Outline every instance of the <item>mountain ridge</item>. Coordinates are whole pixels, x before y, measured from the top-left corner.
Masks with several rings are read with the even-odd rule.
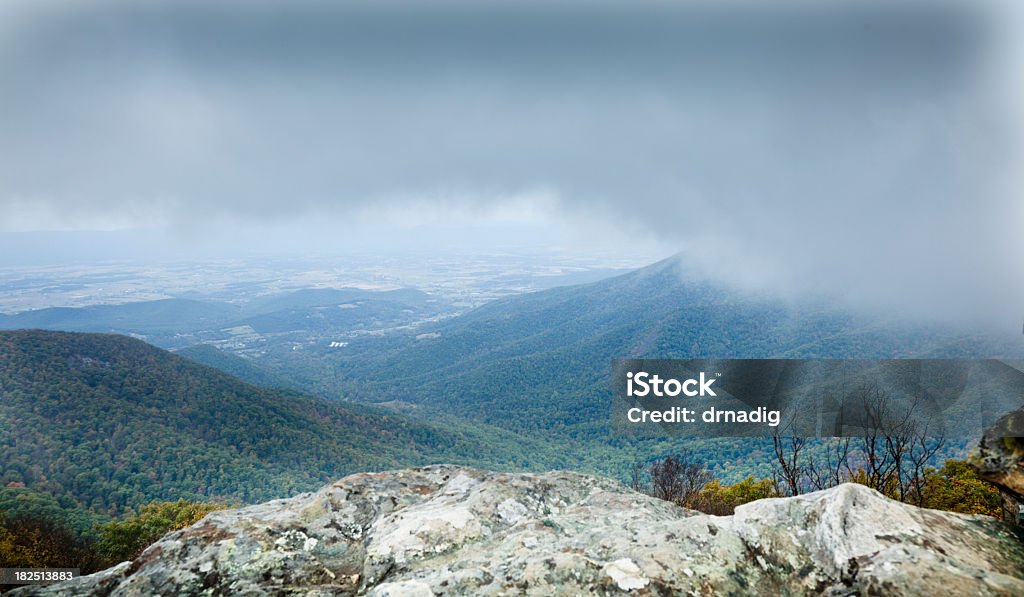
[[[972,336],[953,329],[899,322],[887,322],[849,313],[819,303],[793,304],[724,288],[703,280],[691,281],[677,258],[673,257],[632,272],[590,284],[558,288],[494,301],[463,315],[423,327],[416,338],[410,335],[354,341],[347,354],[326,356],[321,367],[341,372],[347,397],[369,401],[401,398],[522,432],[551,431],[581,437],[607,432],[606,410],[610,400],[610,362],[616,358],[872,358],[1004,356],[1003,351],[1024,354],[1020,346],[1007,350],[988,338]]]
[[[2,483],[25,483],[29,488],[58,497],[63,504],[111,515],[154,499],[218,499],[252,502],[315,487],[346,472],[442,461],[493,462],[500,468],[571,464],[557,450],[541,441],[482,426],[444,422],[424,422],[396,412],[364,405],[338,403],[289,391],[255,387],[214,369],[125,336],[28,330],[0,332],[0,450],[5,454]]]

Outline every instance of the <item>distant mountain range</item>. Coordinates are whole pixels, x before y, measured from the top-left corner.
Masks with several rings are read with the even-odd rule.
[[[9,315],[0,314],[0,329],[47,329],[73,331],[121,332],[159,334],[185,333],[223,325],[240,315],[238,307],[227,304],[185,299],[164,299],[112,305],[99,305],[83,307],[62,307],[31,310]]]
[[[345,396],[367,401],[405,400],[517,431],[566,434],[579,438],[607,437],[611,360],[618,358],[857,358],[1021,356],[1024,345],[1000,343],[941,326],[886,321],[855,315],[818,302],[789,303],[695,281],[674,257],[633,272],[590,284],[552,289],[495,301],[464,315],[418,329],[417,333],[354,341],[350,351],[326,359],[323,367],[340,371]]]
[[[219,371],[125,336],[29,330],[0,332],[0,485],[25,485],[30,489],[57,497],[63,507],[84,508],[111,515],[152,500],[180,498],[250,502],[306,491],[353,471],[376,470],[436,462],[490,463],[499,468],[556,468],[577,465],[555,446],[488,427],[441,420],[428,422],[365,405],[333,403],[288,391],[257,388]]]
[[[0,329],[34,329],[131,334],[166,348],[179,348],[200,342],[227,339],[240,328],[259,334],[284,334],[295,331],[304,338],[312,334],[328,335],[340,331],[386,328],[450,312],[452,308],[446,301],[414,289],[378,291],[351,288],[335,289],[326,288],[301,290],[258,297],[249,301],[236,303],[176,298],[111,305],[101,305],[73,308],[48,308],[0,315]]]

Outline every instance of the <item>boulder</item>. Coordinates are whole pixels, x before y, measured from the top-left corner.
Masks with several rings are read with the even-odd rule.
[[[214,512],[193,526],[168,534],[134,560],[106,571],[48,587],[25,587],[15,594],[92,595],[366,595],[378,596],[503,595],[831,594],[921,595],[926,594],[1024,595],[1024,543],[1018,529],[991,518],[921,509],[891,500],[866,487],[850,484],[797,497],[762,500],[738,507],[732,516],[703,515],[635,492],[612,480],[576,473],[510,474],[447,466],[354,475],[309,494],[234,510]]]
[[[996,485],[1004,492],[1010,495],[1018,502],[1024,501],[1024,410],[1018,410],[1004,416],[986,431],[976,450],[971,454],[970,462],[978,469],[981,476]]]

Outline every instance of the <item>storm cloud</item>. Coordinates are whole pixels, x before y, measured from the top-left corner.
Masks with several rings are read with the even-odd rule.
[[[1018,140],[1019,125],[1010,66],[1015,51],[1004,44],[1014,21],[1002,5],[971,3],[807,3],[413,2],[106,2],[83,3],[4,2],[0,7],[0,229],[115,227],[292,226],[311,220],[348,223],[418,210],[491,215],[529,204],[558,222],[621,230],[616,242],[649,235],[679,248],[694,265],[738,284],[840,295],[883,305],[947,301],[958,309],[1007,313],[1024,306]]]

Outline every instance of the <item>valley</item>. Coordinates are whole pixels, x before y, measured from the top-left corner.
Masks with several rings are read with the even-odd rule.
[[[112,515],[150,500],[176,498],[251,502],[304,490],[349,472],[443,462],[510,470],[574,469],[626,480],[633,465],[684,450],[725,483],[773,475],[770,439],[625,438],[613,434],[609,414],[611,361],[618,358],[777,357],[842,358],[1020,356],[1020,343],[941,326],[874,319],[813,302],[794,304],[732,290],[696,278],[675,257],[602,280],[494,298],[472,309],[454,298],[413,288],[308,287],[269,293],[264,285],[226,301],[216,295],[21,311],[0,318],[0,326],[63,329],[1,332],[5,422],[0,437],[10,455],[2,480],[59,499],[64,506]],[[968,441],[950,441],[934,459],[964,456]]]

